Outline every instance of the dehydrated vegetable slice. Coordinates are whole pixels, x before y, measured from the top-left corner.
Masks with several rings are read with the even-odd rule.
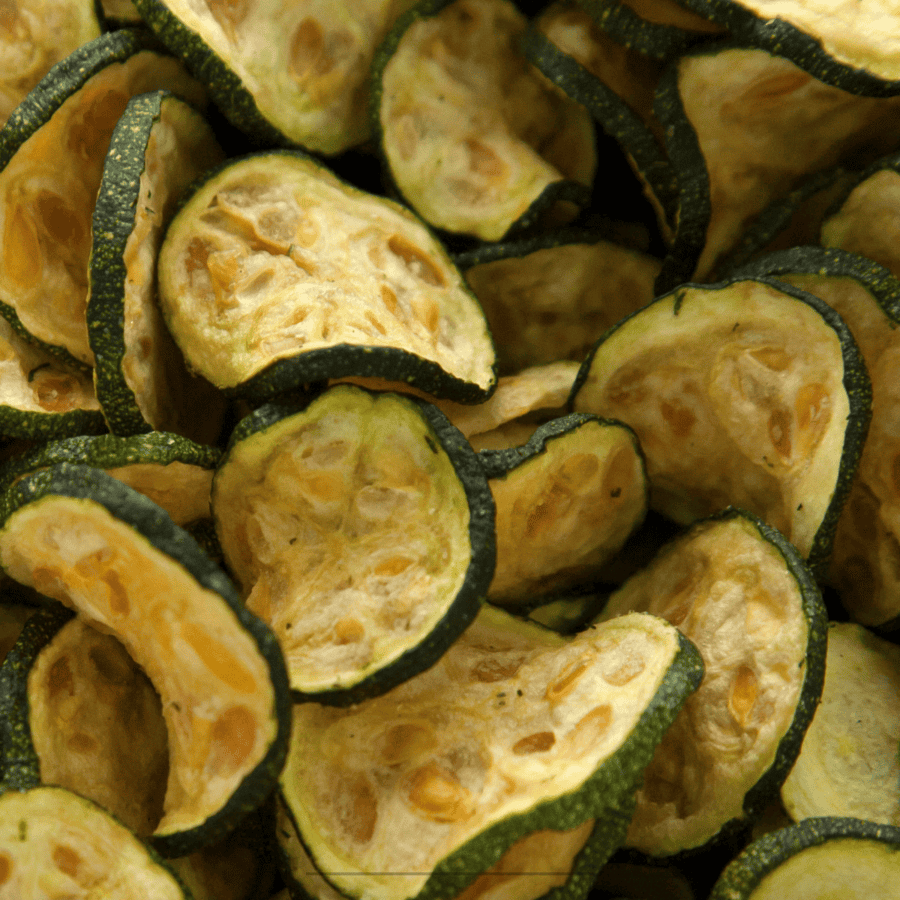
[[[650,255],[586,234],[560,234],[553,237],[490,245],[457,258],[457,263],[483,308],[497,348],[498,371],[505,376],[527,368],[567,360],[583,360],[598,335],[654,298],[653,282],[659,271],[659,261]]]
[[[709,900],[808,900],[812,897],[839,896],[848,900],[893,900],[900,871],[900,829],[858,819],[838,817],[815,817],[767,834],[750,844],[722,873],[709,896]]]
[[[205,79],[216,102],[231,121],[261,143],[272,146],[294,144],[318,153],[336,154],[368,139],[369,72],[378,44],[399,14],[413,4],[413,0],[316,0],[227,3],[213,2],[200,6],[181,0],[135,0],[135,6],[160,39]]]
[[[875,636],[862,626],[851,623],[831,623],[829,628],[825,680],[820,704],[806,732],[800,753],[781,789],[782,802],[794,822],[817,816],[849,816],[895,826],[900,824],[900,798],[897,791],[900,769],[897,748],[900,743],[900,721],[897,714],[897,699],[900,694],[900,647]]]
[[[93,213],[87,309],[88,339],[95,358],[97,395],[112,433],[128,435],[154,429],[182,434],[209,443],[218,437],[224,412],[224,398],[206,381],[191,376],[164,323],[157,304],[155,266],[163,232],[185,188],[201,174],[221,162],[224,156],[208,124],[198,111],[164,90],[131,97],[113,132]]]
[[[0,884],[4,895],[22,900],[40,900],[49,896],[101,896],[110,900],[143,900],[148,897],[160,900],[189,900],[189,895],[169,868],[121,823],[92,802],[60,787],[40,786],[24,792],[8,791],[0,796]]]
[[[258,402],[307,382],[347,376],[378,376],[407,382],[433,394],[473,402],[485,398],[494,387],[494,352],[482,312],[443,249],[416,217],[396,204],[344,184],[309,156],[275,151],[232,161],[205,180],[173,219],[159,256],[159,293],[165,318],[191,369],[219,386]]]
[[[539,427],[525,445],[507,450],[483,451],[479,454],[496,504],[497,565],[487,599],[517,607],[523,602],[533,602],[535,596],[595,578],[600,567],[618,551],[646,513],[647,489],[643,460],[634,433],[623,424],[573,413]]]
[[[871,386],[857,344],[839,316],[818,298],[779,282],[737,279],[710,286],[686,285],[658,299],[604,335],[584,364],[572,393],[574,409],[620,420],[634,428],[646,458],[652,507],[685,524],[729,505],[744,507],[779,529],[801,552],[817,575],[824,574],[836,523],[856,470],[871,413]]]
[[[289,694],[283,658],[272,633],[243,607],[231,583],[180,528],[153,502],[99,470],[65,464],[24,477],[7,492],[8,511],[0,535],[0,561],[9,575],[78,610],[85,620],[116,636],[146,673],[160,696],[169,738],[169,772],[163,815],[151,839],[165,855],[181,855],[218,839],[268,795],[280,769],[286,750]]]
[[[600,618],[601,622],[634,610],[659,615],[676,625],[699,649],[705,665],[704,681],[664,737],[646,773],[626,843],[656,857],[704,846],[734,820],[757,816],[776,794],[797,754],[821,693],[824,673],[827,615],[815,582],[792,546],[772,528],[745,513],[730,511],[699,524],[664,548],[649,566],[612,594]]]
[[[373,116],[390,175],[404,198],[431,225],[447,231],[495,241],[531,223],[560,199],[587,205],[596,165],[593,126],[586,110],[544,81],[516,48],[528,22],[510,0],[423,0],[397,22],[380,49],[373,70]]]
[[[675,629],[656,617],[633,615],[584,632],[570,640],[488,606],[436,665],[384,695],[343,711],[310,703],[295,705],[291,748],[280,787],[313,864],[334,888],[352,898],[454,897],[498,861],[516,841],[539,830],[566,831],[596,817],[602,830],[602,852],[595,846],[594,865],[598,867],[619,845],[642,771],[660,737],[702,674],[695,650]]]
[[[268,404],[240,423],[213,482],[213,511],[226,561],[241,583],[248,607],[274,628],[285,654],[295,695],[341,705],[381,693],[433,663],[474,618],[494,571],[494,507],[485,476],[472,449],[436,408],[398,394],[373,394],[350,385],[337,385],[303,407]]]
[[[149,34],[131,28],[106,34],[77,50],[51,70],[12,115],[0,135],[0,314],[62,356],[92,364],[85,314],[92,215],[110,135],[130,96],[157,88],[167,88],[201,104],[206,95],[178,61],[161,53]]]
[[[829,582],[838,589],[844,607],[856,621],[889,628],[900,622],[900,577],[898,573],[898,539],[900,535],[900,495],[895,473],[900,446],[896,433],[897,410],[900,405],[900,282],[874,261],[843,251],[808,246],[765,256],[744,269],[742,275],[773,277],[819,296],[842,316],[857,341],[872,382],[872,417],[853,484],[836,528],[831,562],[827,574]]]
[[[0,37],[0,125],[4,124],[13,110],[55,64],[79,47],[98,37],[101,31],[96,4],[91,0],[14,0],[5,7],[3,29]]]
[[[655,102],[656,113],[665,125],[668,154],[677,176],[681,193],[677,233],[658,286],[661,292],[689,279],[705,281],[716,271],[718,261],[733,248],[746,228],[771,202],[785,196],[815,172],[832,168],[843,160],[862,165],[896,148],[900,138],[900,99],[859,97],[819,81],[788,60],[761,50],[725,42],[697,49],[681,58],[663,77]]]

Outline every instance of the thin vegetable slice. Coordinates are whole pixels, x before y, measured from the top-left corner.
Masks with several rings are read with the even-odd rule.
[[[893,900],[900,871],[900,829],[853,818],[822,817],[812,818],[765,835],[752,843],[725,869],[712,890],[709,900],[807,900],[811,897],[839,896],[848,900]]]
[[[695,650],[673,628],[655,617],[636,615],[584,632],[570,641],[488,606],[436,665],[383,696],[344,711],[309,703],[295,706],[292,746],[280,786],[312,863],[334,888],[352,898],[453,897],[489,868],[518,840],[541,829],[565,831],[596,817],[601,822],[603,851],[593,858],[597,868],[619,844],[632,807],[634,791],[654,747],[702,673]]]
[[[705,679],[663,739],[645,776],[627,838],[627,844],[656,857],[702,847],[737,821],[756,817],[774,797],[800,750],[802,739],[821,695],[824,674],[827,616],[817,586],[793,547],[778,532],[746,513],[730,511],[699,524],[664,548],[649,566],[612,594],[598,621],[607,621],[627,612],[650,612],[672,622],[698,647],[705,665]]]
[[[646,513],[647,489],[643,460],[633,431],[622,424],[573,413],[539,427],[526,444],[509,450],[483,451],[479,454],[496,504],[497,565],[487,599],[517,608],[523,602],[533,602],[535,596],[590,580],[626,541]]]
[[[605,334],[583,365],[571,397],[575,409],[623,421],[635,430],[646,458],[652,507],[685,524],[731,505],[744,507],[780,530],[799,549],[817,575],[824,575],[836,523],[856,470],[871,413],[871,385],[856,343],[840,317],[818,298],[787,285],[761,280],[736,280],[708,286],[688,285],[661,297]]]
[[[427,222],[440,229],[493,241],[530,225],[559,200],[587,205],[595,167],[593,126],[586,110],[557,91],[530,67],[516,46],[528,23],[510,0],[421,0],[410,12],[399,19],[380,49],[373,70],[373,115],[390,176],[405,199]]]
[[[793,821],[819,816],[848,816],[895,826],[900,825],[900,797],[897,790],[900,771],[897,748],[900,743],[900,726],[896,709],[900,688],[900,647],[874,635],[861,625],[835,622],[829,626],[826,670],[821,702],[806,732],[800,753],[781,789],[782,802]]]
[[[224,399],[207,381],[189,376],[181,354],[163,323],[156,296],[155,266],[163,231],[188,184],[223,160],[223,153],[202,114],[167,91],[158,91],[131,97],[113,132],[93,213],[87,312],[88,339],[95,358],[98,399],[113,433],[126,435],[154,430],[176,432],[210,444],[218,437],[224,412]]]
[[[379,376],[407,382],[433,394],[473,402],[485,398],[494,387],[494,353],[483,315],[441,246],[411,213],[384,199],[349,187],[308,156],[274,151],[232,161],[204,181],[171,222],[158,263],[160,301],[168,324],[191,369],[215,384],[259,402],[309,382],[345,376]]]
[[[66,358],[91,364],[94,356],[89,346],[85,314],[92,213],[111,133],[130,96],[157,88],[168,88],[201,105],[205,99],[205,92],[176,59],[164,55],[148,34],[133,28],[103,35],[68,56],[48,74],[13,113],[0,135],[0,311],[11,323]]]
[[[226,561],[241,583],[248,607],[274,628],[286,657],[294,695],[342,705],[384,692],[434,662],[474,618],[494,571],[494,507],[484,474],[472,449],[436,408],[397,394],[372,394],[352,386],[337,385],[304,406],[267,405],[240,423],[213,484],[213,511]]]
[[[288,732],[288,690],[283,658],[272,633],[242,606],[231,583],[190,538],[156,504],[106,474],[93,469],[65,464],[21,478],[7,493],[9,511],[0,532],[0,562],[11,576],[78,610],[87,621],[116,636],[149,677],[160,696],[169,738],[169,773],[163,815],[151,839],[164,855],[181,855],[220,838],[268,795],[283,762]]]
[[[38,900],[50,896],[101,896],[110,900],[143,900],[148,897],[160,900],[190,900],[190,896],[169,868],[122,824],[90,801],[60,787],[42,786],[24,792],[8,791],[0,796],[0,884],[4,895],[22,900]]]

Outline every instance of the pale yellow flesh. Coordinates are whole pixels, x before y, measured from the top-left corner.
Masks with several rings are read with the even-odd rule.
[[[53,66],[77,48],[100,36],[100,28],[92,0],[13,0],[4,5],[0,21],[0,125],[4,124],[13,110]]]
[[[825,679],[821,702],[806,732],[800,753],[782,788],[782,799],[787,811],[795,821],[814,816],[848,816],[895,826],[900,825],[900,796],[896,787],[900,779],[900,761],[897,750],[900,740],[900,722],[896,713],[900,691],[900,648],[870,633],[862,626],[851,623],[833,623],[829,629]]]
[[[39,787],[26,792],[8,791],[0,797],[0,899],[5,900],[90,900],[99,897],[111,900],[183,900],[184,895],[171,873],[150,858],[147,849],[127,828],[89,801],[59,787]]]
[[[221,387],[237,386],[276,361],[343,344],[398,348],[437,364],[450,374],[487,390],[492,385],[494,353],[480,309],[440,246],[415,217],[394,204],[342,184],[317,163],[303,157],[277,155],[236,163],[194,195],[174,221],[159,258],[160,298],[166,320],[190,367]]]
[[[124,356],[121,362],[123,375],[144,420],[156,430],[177,433],[201,442],[213,442],[218,436],[224,411],[224,399],[208,382],[190,375],[181,354],[164,324],[157,300],[155,268],[163,233],[186,187],[204,172],[224,160],[224,154],[201,114],[175,97],[165,100],[149,137],[136,205],[135,226],[127,241],[124,258],[127,274],[124,286]],[[92,317],[119,315],[117,310],[91,308]]]
[[[828,169],[845,160],[855,168],[895,149],[900,139],[900,98],[860,97],[822,83],[786,59],[759,50],[731,49],[714,54],[687,57],[679,63],[679,94],[689,121],[695,131],[708,169],[711,216],[706,232],[706,243],[692,280],[708,280],[720,258],[733,247],[747,226],[772,202],[787,195],[812,173]]]
[[[467,497],[452,463],[415,407],[396,395],[371,395],[351,386],[334,387],[315,405],[233,448],[215,480],[213,506],[224,554],[243,585],[249,608],[276,632],[287,661],[292,688],[307,692],[353,685],[419,644],[445,615],[464,582],[472,555]]]
[[[779,529],[806,557],[830,503],[840,469],[849,403],[842,381],[844,368],[839,337],[812,307],[760,282],[745,281],[720,289],[686,288],[678,314],[674,314],[675,295],[652,304],[613,333],[596,351],[588,377],[574,401],[575,409],[621,420],[634,428],[646,457],[652,507],[685,524],[733,505],[750,510]]]
[[[593,179],[595,158],[590,118],[585,109],[566,98],[541,77],[514,48],[528,21],[509,0],[457,0],[435,15],[417,21],[406,31],[384,71],[380,113],[384,150],[394,179],[406,199],[429,223],[447,230],[471,234],[488,241],[500,239],[546,187],[567,177],[589,185]]]
[[[503,476],[489,480],[496,507],[497,566],[488,596],[491,601],[512,604],[533,602],[533,596],[589,579],[619,549],[646,513],[646,485],[642,462],[630,432],[618,425],[606,425],[593,420],[547,442],[547,449]]]
[[[0,536],[0,562],[12,577],[76,609],[87,622],[116,636],[147,675],[160,696],[169,739],[169,772],[163,816],[154,834],[161,835],[197,827],[221,809],[244,778],[264,757],[278,727],[273,714],[274,695],[268,668],[252,637],[240,625],[220,595],[200,586],[187,571],[93,501],[51,496],[26,506],[8,520]]]
[[[161,817],[168,773],[168,741],[158,695],[147,678],[117,640],[76,618],[67,623],[41,652],[28,675],[29,721],[34,748],[40,761],[41,783],[60,785],[97,803],[139,836],[152,835]]]
[[[107,470],[109,474],[148,497],[168,512],[177,525],[184,526],[201,519],[211,517],[210,495],[213,476],[213,470],[180,462],[174,461],[165,465],[150,463],[134,463]]]
[[[88,343],[86,316],[92,215],[111,134],[130,96],[159,88],[169,88],[196,103],[203,103],[204,91],[175,59],[143,50],[121,63],[111,63],[65,100],[48,121],[22,144],[0,175],[0,301],[14,308],[27,331],[43,342],[64,347],[76,358],[91,364],[94,357]]]
[[[705,667],[704,679],[663,738],[647,770],[626,843],[657,857],[704,845],[731,819],[743,817],[744,796],[772,765],[780,742],[793,720],[805,676],[808,633],[800,591],[781,554],[744,519],[707,523],[667,547],[646,569],[631,578],[610,599],[602,615],[603,621],[630,611],[650,612],[672,623],[699,648]]]
[[[338,890],[369,899],[415,897],[441,859],[497,821],[531,810],[537,803],[574,791],[624,742],[659,686],[678,649],[675,630],[655,617],[624,617],[567,641],[537,626],[528,626],[486,606],[472,625],[435,665],[381,697],[342,711],[309,703],[295,706],[292,744],[281,787],[316,864]]]

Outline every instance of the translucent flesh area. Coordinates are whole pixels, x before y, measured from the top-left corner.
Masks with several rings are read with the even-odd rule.
[[[122,376],[133,394],[143,420],[156,430],[178,433],[202,442],[218,438],[225,402],[209,382],[190,376],[181,354],[165,326],[157,301],[155,269],[162,235],[186,187],[202,173],[225,158],[211,130],[197,111],[179,100],[171,98],[163,102],[159,117],[151,131],[144,156],[145,164],[136,198],[126,198],[135,201],[135,225],[125,247],[124,316],[124,347],[114,348],[125,353],[121,360]],[[89,305],[91,316],[115,315],[110,309],[98,310],[92,298]],[[114,159],[108,173],[115,179]],[[118,184],[110,189],[122,191]]]
[[[760,282],[742,281],[718,289],[687,288],[650,305],[611,334],[596,350],[586,379],[574,400],[575,409],[621,420],[635,429],[646,458],[652,507],[681,522],[687,523],[732,505],[747,509],[779,529],[805,557],[809,553],[837,486],[850,401],[842,383],[844,367],[839,336],[812,307]]]
[[[147,678],[114,636],[102,633],[76,618],[67,623],[41,652],[28,676],[29,723],[34,747],[40,761],[41,783],[59,785],[96,802],[138,835],[147,836],[153,833],[162,815],[168,771],[168,740],[158,695]]]
[[[576,244],[538,250],[525,256],[494,261],[471,267],[464,276],[482,305],[497,347],[499,372],[503,375],[513,374],[531,366],[551,364],[560,360],[582,360],[601,334],[624,317],[650,302],[654,296],[653,284],[659,270],[659,262],[650,256],[603,241],[594,244]]]
[[[394,395],[371,395],[352,387],[337,387],[306,409],[232,448],[215,481],[213,507],[226,558],[244,586],[248,607],[275,631],[287,661],[292,688],[306,693],[353,685],[422,643],[455,602],[473,555],[469,534],[470,511],[466,494],[451,460],[415,406]]]
[[[592,420],[547,442],[545,451],[511,470],[504,478],[492,478],[489,483],[496,503],[497,566],[488,597],[494,602],[532,601],[535,595],[586,580],[619,549],[646,512],[646,487],[643,465],[631,433],[621,427]]]
[[[894,900],[900,875],[900,856],[895,845],[881,841],[844,838],[830,840],[821,845],[800,850],[764,877],[748,895],[748,900],[807,900],[811,898],[843,898],[847,900]]]
[[[822,83],[786,59],[759,50],[731,49],[714,54],[686,57],[679,65],[679,93],[688,119],[695,130],[709,175],[711,215],[706,234],[706,244],[693,278],[707,280],[720,256],[732,248],[748,225],[770,203],[785,196],[812,173],[828,169],[845,160],[857,167],[895,149],[900,137],[900,98],[860,97]]]
[[[0,12],[0,125],[4,124],[12,111],[47,72],[54,65],[74,50],[101,35],[94,4],[88,0],[73,3],[66,0],[9,0]]]
[[[170,834],[198,826],[224,807],[245,776],[262,760],[276,733],[273,693],[268,667],[251,635],[245,631],[221,596],[201,586],[180,564],[154,547],[135,530],[92,501],[50,495],[21,508],[8,520],[0,538],[0,560],[12,577],[73,608],[91,625],[115,635],[147,675],[160,697],[169,741],[169,772],[163,815],[154,834]]]
[[[164,465],[152,463],[135,463],[106,470],[109,474],[148,497],[164,509],[177,525],[183,526],[211,516],[210,498],[213,475],[213,470],[176,461]]]
[[[171,0],[166,4],[170,12],[197,34],[240,79],[264,117],[291,140],[317,153],[336,154],[368,139],[369,74],[376,48],[397,16],[412,5],[414,0],[256,0],[195,0]]]
[[[825,680],[820,704],[806,732],[800,753],[782,788],[782,800],[793,821],[815,816],[847,816],[889,825],[900,825],[900,799],[897,792],[900,770],[897,748],[900,743],[900,725],[896,711],[900,687],[900,648],[872,634],[862,626],[851,623],[832,623],[829,629]]]
[[[100,412],[91,374],[67,365],[18,335],[5,319],[0,319],[0,404],[9,408],[40,415],[65,413],[77,410]]]
[[[569,178],[589,185],[593,178],[595,157],[589,116],[584,108],[570,101],[544,81],[517,50],[515,44],[528,22],[509,0],[456,0],[435,16],[420,19],[408,28],[384,70],[380,114],[384,149],[394,179],[406,199],[429,223],[447,230],[471,234],[488,241],[500,239],[548,185]]]
[[[83,362],[94,363],[88,340],[86,317],[92,215],[111,134],[131,95],[166,87],[195,102],[202,102],[203,90],[176,60],[143,50],[124,62],[109,64],[66,99],[51,117],[22,144],[0,175],[0,301],[12,307],[28,332],[47,344],[62,346]]]
[[[400,349],[433,362],[452,375],[487,390],[493,383],[493,351],[483,315],[443,250],[416,218],[392,203],[341,184],[317,163],[303,157],[275,154],[234,164],[196,192],[173,222],[159,258],[160,300],[168,323],[191,368],[222,388],[239,385],[275,361],[344,344]]]
[[[704,679],[665,734],[647,771],[627,838],[628,845],[660,857],[705,844],[731,819],[742,817],[744,797],[773,763],[781,740],[793,720],[806,673],[808,630],[801,593],[779,550],[763,538],[752,524],[741,518],[703,524],[669,546],[644,570],[627,581],[609,600],[602,619],[634,611],[648,612],[670,621],[699,648],[705,667]]]
[[[900,441],[895,423],[900,415],[900,336],[895,321],[887,316],[871,293],[856,279],[836,276],[785,274],[778,277],[820,297],[839,313],[850,328],[859,346],[872,383],[872,418],[853,485],[837,526],[828,578],[840,591],[842,604],[854,620],[870,625],[883,624],[900,614]]]
[[[59,787],[39,787],[26,792],[9,791],[0,796],[0,897],[18,900],[82,900],[101,896],[110,900],[140,900],[151,896],[160,900],[184,900],[184,895],[171,873],[149,856],[147,849],[128,829],[94,804]]]
[[[574,791],[622,745],[657,690],[678,649],[674,631],[656,618],[628,616],[568,640],[485,607],[475,622],[434,666],[381,697],[342,711],[309,703],[295,706],[292,744],[281,787],[316,866],[336,888],[350,896],[383,900],[417,896],[443,859],[494,823],[527,813],[540,803]]]

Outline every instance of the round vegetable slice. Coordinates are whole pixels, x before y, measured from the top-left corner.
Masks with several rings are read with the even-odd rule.
[[[8,791],[0,795],[0,885],[3,895],[20,900],[40,900],[49,896],[101,896],[110,900],[142,900],[149,897],[160,900],[191,900],[179,880],[152,851],[112,816],[90,801],[60,787],[40,786],[24,792]]]
[[[623,424],[573,413],[540,426],[526,444],[507,450],[481,451],[479,457],[487,475],[496,506],[497,564],[488,594],[489,601],[517,608],[543,594],[589,580],[619,550],[646,513],[647,489],[643,459],[634,433]]]
[[[785,809],[794,821],[819,816],[848,816],[896,826],[900,823],[900,800],[897,789],[900,771],[897,749],[900,744],[900,726],[896,709],[900,688],[900,647],[872,634],[863,626],[851,623],[831,623],[828,633],[827,661],[821,702],[806,732],[800,753],[781,789]]]
[[[840,897],[846,900],[892,900],[896,895],[897,880],[900,875],[900,829],[853,818],[824,817],[809,819],[765,835],[752,843],[725,869],[712,890],[708,900],[808,900],[812,897]]]
[[[838,517],[856,470],[871,413],[871,384],[856,343],[840,317],[817,297],[776,281],[738,279],[709,286],[687,285],[663,296],[606,333],[583,365],[572,394],[574,409],[623,421],[635,430],[647,462],[652,507],[685,524],[731,505],[746,508],[777,528],[800,550],[817,576],[824,574]]]
[[[705,665],[704,681],[664,737],[647,769],[626,843],[652,856],[666,856],[703,846],[741,820],[756,817],[774,797],[796,757],[821,694],[824,675],[827,615],[817,586],[794,548],[775,530],[746,513],[731,510],[695,525],[689,532],[666,546],[646,569],[633,576],[610,597],[598,621],[607,621],[628,612],[650,612],[672,622],[699,650]]]
[[[132,97],[113,130],[93,214],[87,309],[88,339],[95,358],[97,395],[112,433],[131,434],[153,430],[176,432],[209,444],[218,437],[224,413],[224,398],[207,381],[189,376],[179,350],[165,327],[156,299],[155,263],[164,230],[185,188],[202,173],[223,161],[223,153],[203,116],[168,91],[158,91]]]
[[[199,104],[205,101],[205,92],[178,61],[162,53],[150,34],[133,28],[105,34],[77,50],[52,69],[9,118],[0,136],[0,312],[14,325],[64,357],[91,364],[94,358],[88,342],[86,315],[88,263],[91,244],[91,217],[112,132],[131,95],[166,87]]]
[[[213,482],[213,511],[225,558],[242,585],[248,607],[274,628],[286,656],[294,695],[342,705],[383,692],[433,663],[474,618],[494,571],[494,505],[480,464],[466,441],[435,407],[398,394],[373,394],[353,386],[337,384],[303,407],[264,405],[237,428]]]
[[[637,614],[585,631],[570,640],[487,606],[436,665],[384,695],[345,710],[308,703],[295,706],[291,748],[280,788],[310,859],[330,884],[346,896],[390,899],[454,897],[498,861],[515,842],[542,829],[565,831],[596,818],[602,831],[602,851],[594,846],[596,868],[619,846],[641,774],[657,742],[703,673],[695,650],[675,629],[656,617]]]
[[[378,376],[407,382],[435,395],[472,402],[486,398],[495,385],[494,352],[482,312],[441,246],[416,217],[393,202],[349,187],[308,156],[276,151],[231,161],[204,181],[171,222],[158,263],[160,300],[166,320],[191,369],[215,384],[257,403],[308,382],[347,376]]]
[[[527,27],[527,20],[509,0],[423,0],[399,19],[379,49],[373,69],[372,114],[388,170],[401,195],[430,224],[443,230],[493,241],[532,224],[560,200],[587,206],[595,168],[594,129],[587,111],[547,83],[518,50],[518,41]]]
[[[65,464],[23,477],[7,492],[8,512],[0,533],[0,561],[9,575],[78,610],[82,617],[117,637],[147,674],[160,696],[169,738],[169,773],[163,816],[151,840],[164,855],[181,855],[218,839],[267,796],[279,772],[287,746],[289,693],[283,658],[272,633],[243,607],[231,583],[190,538],[152,501],[99,470]]]

